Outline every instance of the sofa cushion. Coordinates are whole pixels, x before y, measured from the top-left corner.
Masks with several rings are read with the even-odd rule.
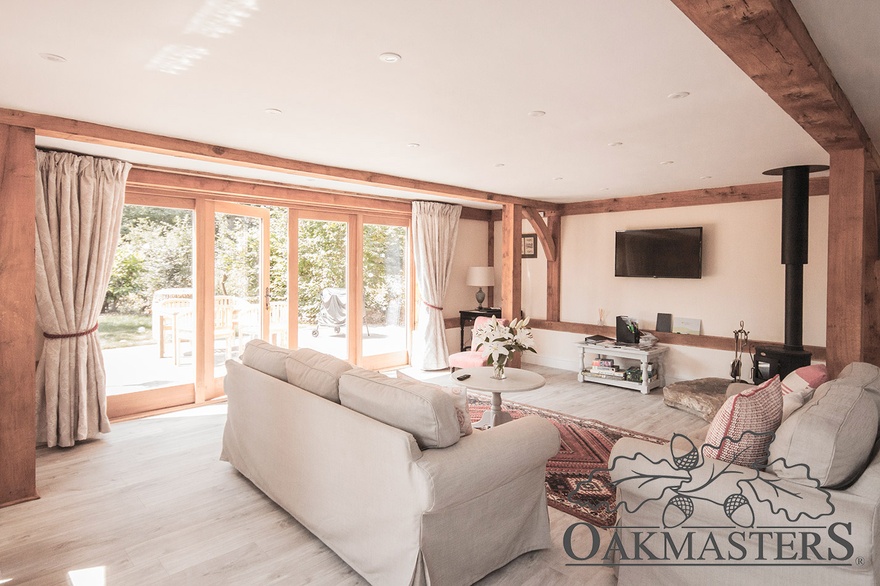
[[[459,425],[452,398],[435,386],[394,379],[379,373],[359,368],[343,373],[339,385],[339,397],[342,405],[367,416],[412,434],[421,449],[449,447],[459,441],[460,436]]]
[[[294,385],[335,402],[339,403],[339,379],[343,373],[355,367],[350,362],[307,348],[291,351],[286,361],[287,381]]]
[[[782,381],[783,409],[783,421],[803,405],[810,400],[815,390],[828,379],[826,366],[822,364],[803,366],[788,374]]]
[[[807,474],[825,487],[832,487],[848,480],[862,468],[868,458],[876,436],[878,421],[878,411],[868,391],[838,379],[823,384],[808,403],[789,417],[779,428],[770,449],[770,463],[767,469],[780,477],[802,484],[810,484]],[[807,468],[796,464],[805,464]]]
[[[773,433],[781,423],[782,409],[781,382],[777,375],[757,387],[750,388],[728,398],[714,418],[706,437],[703,454],[708,457],[745,466],[756,466],[766,461],[768,447],[773,438]]]
[[[840,373],[836,380],[842,380],[849,384],[861,387],[865,389],[873,399],[880,412],[880,367],[868,363],[858,362],[854,362],[845,367]]]
[[[815,389],[828,380],[827,369],[824,364],[816,364],[807,366],[801,367],[790,373],[782,380],[782,392],[783,396],[793,393],[803,392],[807,388]]]
[[[287,373],[285,362],[290,353],[290,350],[276,346],[262,340],[256,339],[247,343],[241,356],[241,360],[244,365],[286,382],[288,381]]]
[[[396,375],[397,379],[401,380],[433,386],[447,394],[453,399],[454,406],[459,426],[459,431],[461,436],[469,435],[474,432],[469,410],[467,390],[465,387],[454,386],[448,387],[424,382],[409,376],[401,371],[397,371]]]

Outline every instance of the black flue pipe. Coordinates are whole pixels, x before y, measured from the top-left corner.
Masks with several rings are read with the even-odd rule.
[[[809,185],[810,166],[790,166],[782,169],[782,262],[786,266],[785,298],[784,348],[788,350],[803,351],[803,265],[808,262]]]

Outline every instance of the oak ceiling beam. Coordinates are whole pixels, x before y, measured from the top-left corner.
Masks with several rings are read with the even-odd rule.
[[[382,188],[398,189],[429,196],[451,197],[471,201],[489,201],[494,203],[538,206],[539,209],[556,210],[557,204],[449,185],[384,174],[305,162],[292,159],[149,133],[130,130],[65,118],[10,109],[0,108],[0,124],[34,128],[37,135],[121,148],[242,167],[279,172],[297,176],[339,181]]]
[[[141,166],[133,166],[127,181],[127,189],[140,189],[167,190],[177,195],[188,194],[194,197],[210,197],[234,195],[243,196],[267,205],[300,203],[335,208],[355,209],[395,213],[410,213],[412,204],[409,200],[387,198],[367,197],[345,192],[314,190],[284,184],[230,177],[187,172],[180,170]]]
[[[828,152],[858,148],[866,149],[876,168],[880,168],[880,156],[863,125],[836,80],[790,0],[671,0],[683,13],[813,138]]]
[[[780,199],[782,194],[782,185],[780,181],[734,186],[652,194],[647,195],[594,200],[563,204],[561,215],[571,215],[631,211],[679,207],[732,203],[773,199]],[[810,195],[827,195],[829,191],[829,177],[812,177],[810,181]]]

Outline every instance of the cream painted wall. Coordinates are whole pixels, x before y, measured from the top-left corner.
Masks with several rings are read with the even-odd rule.
[[[460,310],[477,308],[477,302],[475,296],[477,289],[465,285],[467,269],[472,266],[486,266],[488,261],[488,232],[486,222],[474,220],[460,220],[452,270],[445,300],[443,314],[445,318],[458,318]]]
[[[476,308],[477,304],[475,296],[477,289],[465,285],[467,269],[471,266],[486,266],[488,259],[488,232],[486,222],[473,220],[460,220],[451,274],[443,307],[444,318],[458,318],[460,310]],[[448,348],[450,353],[458,352],[460,348],[460,328],[446,328],[446,337]]]
[[[752,338],[782,343],[784,331],[784,267],[781,263],[781,200],[763,201],[613,213],[565,216],[562,223],[561,321],[597,324],[599,309],[606,309],[606,323],[612,326],[616,315],[628,315],[637,319],[644,330],[654,330],[657,312],[702,319],[702,334],[730,337],[742,319]],[[685,226],[703,226],[703,278],[698,280],[624,278],[614,277],[614,233],[619,230]],[[810,197],[809,264],[805,267],[804,344],[824,346],[826,321],[828,196]],[[726,377],[733,354],[732,342],[730,350],[713,350],[671,345],[666,362],[667,380],[680,380],[711,376]],[[473,291],[462,285],[472,250],[486,251],[487,241],[483,223],[462,221],[456,256],[457,273],[450,285],[450,301],[454,295],[460,306],[447,301],[444,315],[456,318],[458,310],[474,306]],[[574,371],[579,370],[579,351],[573,344],[583,339],[579,334],[534,330],[539,353],[524,355],[524,361]],[[540,246],[537,259],[523,259],[522,304],[525,314],[539,319],[546,316],[546,259]],[[496,281],[501,282],[501,222],[495,222],[495,253]],[[451,352],[458,346],[458,329],[447,330]],[[527,221],[523,223],[524,234],[533,231]],[[744,360],[744,375],[752,364]]]
[[[597,324],[600,308],[606,309],[606,324],[613,325],[616,314],[636,318],[644,330],[655,328],[657,312],[702,319],[702,333],[729,337],[742,319],[752,338],[782,343],[784,328],[784,266],[780,264],[781,230],[781,200],[764,201],[629,212],[567,216],[562,221],[561,321]],[[622,278],[614,276],[614,233],[618,230],[685,226],[703,226],[703,276],[702,280]],[[826,308],[828,196],[810,197],[809,264],[805,267],[804,344],[825,345]],[[711,350],[673,345],[667,355],[667,379],[678,380],[709,376],[726,377],[733,351]],[[539,354],[524,357],[528,362],[577,371],[579,353],[573,345],[581,335],[536,330]],[[540,250],[539,259],[523,260],[523,308],[529,316],[544,317],[546,304],[546,263]]]

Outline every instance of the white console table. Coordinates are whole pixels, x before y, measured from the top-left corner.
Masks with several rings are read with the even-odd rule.
[[[668,349],[667,347],[658,345],[646,350],[641,349],[635,346],[608,346],[600,344],[576,343],[581,351],[581,370],[578,376],[578,382],[592,382],[637,390],[644,394],[648,394],[652,389],[664,386],[664,373],[662,361],[663,356]],[[593,360],[589,355],[594,355],[599,359],[607,357],[629,359],[640,362],[642,376],[642,383],[627,380],[592,376],[589,370]],[[648,364],[652,364],[653,378],[649,378]]]

